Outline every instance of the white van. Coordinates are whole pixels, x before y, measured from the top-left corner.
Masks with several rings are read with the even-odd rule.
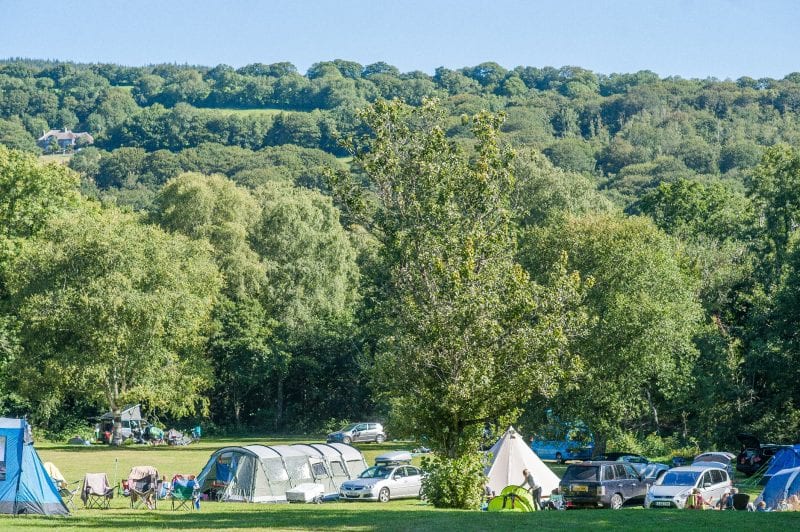
[[[687,498],[694,488],[698,488],[703,499],[707,504],[716,505],[725,493],[729,493],[732,486],[730,478],[726,470],[718,467],[698,466],[686,466],[671,469],[652,485],[647,492],[644,503],[644,508],[684,508]]]

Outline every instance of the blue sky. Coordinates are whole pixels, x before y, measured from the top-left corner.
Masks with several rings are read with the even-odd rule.
[[[741,76],[780,78],[800,69],[800,0],[563,0],[559,1],[517,0],[371,0],[299,0],[295,1],[211,0],[81,0],[70,2],[39,2],[31,0],[0,0],[0,58],[15,57],[47,58],[88,62],[112,62],[131,65],[171,62],[214,66],[223,63],[238,67],[249,63],[291,61],[302,73],[315,62],[340,58],[367,64],[384,60],[403,71],[420,70],[431,74],[438,65],[454,69],[493,60],[506,67],[576,65],[601,73],[653,70],[662,76],[737,78]]]

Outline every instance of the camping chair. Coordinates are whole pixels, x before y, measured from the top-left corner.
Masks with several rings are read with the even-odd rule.
[[[106,473],[87,473],[84,478],[81,490],[81,498],[86,509],[108,509],[114,493],[114,488],[109,485],[108,479]]]
[[[745,493],[737,493],[733,495],[733,509],[740,511],[746,511],[749,501],[750,497],[751,496]]]
[[[76,481],[69,483],[61,483],[57,484],[59,494],[66,506],[74,511],[75,509],[74,497],[80,491],[80,481]]]
[[[172,487],[170,492],[170,496],[172,503],[172,510],[177,510],[185,508],[190,510],[199,509],[198,501],[200,497],[199,490],[199,486],[197,482],[194,478],[189,478],[182,475],[176,475],[172,480]]]
[[[132,468],[127,480],[130,497],[131,508],[135,509],[142,507],[149,509],[155,509],[157,505],[158,472],[153,466],[137,466]]]

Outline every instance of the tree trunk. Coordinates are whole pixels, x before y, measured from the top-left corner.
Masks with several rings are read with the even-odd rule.
[[[284,405],[284,380],[285,378],[282,374],[278,376],[277,382],[275,410],[274,427],[276,433],[282,425]]]
[[[121,414],[121,410],[117,405],[112,406],[113,422],[113,431],[112,435],[111,444],[117,446],[122,445],[123,441],[122,429]]]
[[[603,434],[595,431],[594,436],[594,442],[593,457],[594,457],[606,454],[607,441],[607,437]]]
[[[651,394],[649,388],[645,388],[648,403],[652,411],[653,415],[653,419],[655,427],[655,431],[657,435],[660,435],[660,428],[658,414],[656,407],[652,399]]]

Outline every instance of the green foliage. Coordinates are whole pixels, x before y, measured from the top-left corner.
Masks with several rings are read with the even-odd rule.
[[[462,455],[456,459],[438,455],[426,456],[422,458],[422,467],[426,473],[423,482],[422,492],[426,500],[438,508],[468,509],[473,510],[479,508],[482,500],[486,479],[484,473],[483,456],[479,453],[473,452]]]
[[[689,457],[699,454],[701,450],[696,443],[683,446],[676,436],[662,436],[655,433],[648,433],[643,439],[630,432],[624,432],[615,435],[609,439],[607,446],[609,451],[626,452],[640,454],[653,459],[657,458],[663,460],[676,456]]]
[[[9,270],[10,305],[21,321],[20,337],[25,364],[13,364],[10,369],[15,390],[35,403],[36,418],[45,419],[55,414],[64,398],[73,394],[100,405],[116,409],[128,402],[143,402],[151,408],[179,416],[208,408],[202,392],[209,386],[208,363],[202,351],[209,324],[209,312],[220,285],[219,274],[210,259],[207,247],[142,224],[136,216],[87,205],[70,213],[54,218],[37,238],[25,241]]]
[[[746,198],[724,182],[717,181],[706,184],[685,179],[680,179],[671,183],[662,183],[655,189],[644,195],[638,206],[641,211],[651,216],[659,227],[668,233],[688,237],[701,235],[720,240],[724,240],[740,238],[753,224],[752,207]]]
[[[511,171],[512,153],[498,142],[500,118],[484,113],[468,119],[477,141],[471,158],[445,138],[442,112],[433,101],[413,109],[398,102],[379,101],[362,115],[375,135],[356,156],[356,163],[370,179],[370,188],[376,192],[378,212],[368,221],[372,233],[381,243],[381,262],[386,273],[379,281],[374,303],[381,318],[374,372],[376,387],[384,397],[392,398],[397,417],[407,417],[414,426],[416,435],[427,437],[434,448],[452,459],[475,448],[477,433],[473,428],[484,421],[506,415],[521,403],[508,389],[546,391],[561,368],[555,359],[564,343],[564,331],[572,314],[563,314],[546,291],[533,284],[515,261],[516,247],[511,208],[514,180]],[[363,205],[352,182],[340,180],[335,185],[355,213]],[[561,287],[566,300],[577,290],[571,277]]]
[[[766,262],[771,265],[771,280],[777,279],[785,262],[790,240],[800,218],[800,153],[795,149],[785,145],[778,145],[767,150],[760,165],[756,168],[747,184],[748,195],[753,201],[757,210],[764,218],[763,231],[767,246],[766,250],[769,255]]]
[[[9,150],[0,144],[0,238],[15,238],[32,236],[45,227],[49,218],[62,210],[76,204],[78,197],[78,176],[67,168],[59,164],[41,165],[33,155],[15,150]]]
[[[702,320],[702,310],[695,293],[696,280],[687,268],[677,243],[662,233],[645,219],[594,215],[587,215],[544,230],[533,230],[527,234],[522,254],[523,262],[537,279],[542,277],[539,268],[547,269],[556,250],[563,250],[569,258],[568,265],[594,281],[586,294],[585,305],[591,319],[589,330],[573,339],[569,348],[579,369],[560,389],[556,401],[560,412],[586,422],[595,434],[601,447],[605,435],[647,415],[649,409],[654,413],[654,429],[658,430],[657,403],[680,397],[689,386],[691,368],[697,356],[697,349],[692,340]]]

